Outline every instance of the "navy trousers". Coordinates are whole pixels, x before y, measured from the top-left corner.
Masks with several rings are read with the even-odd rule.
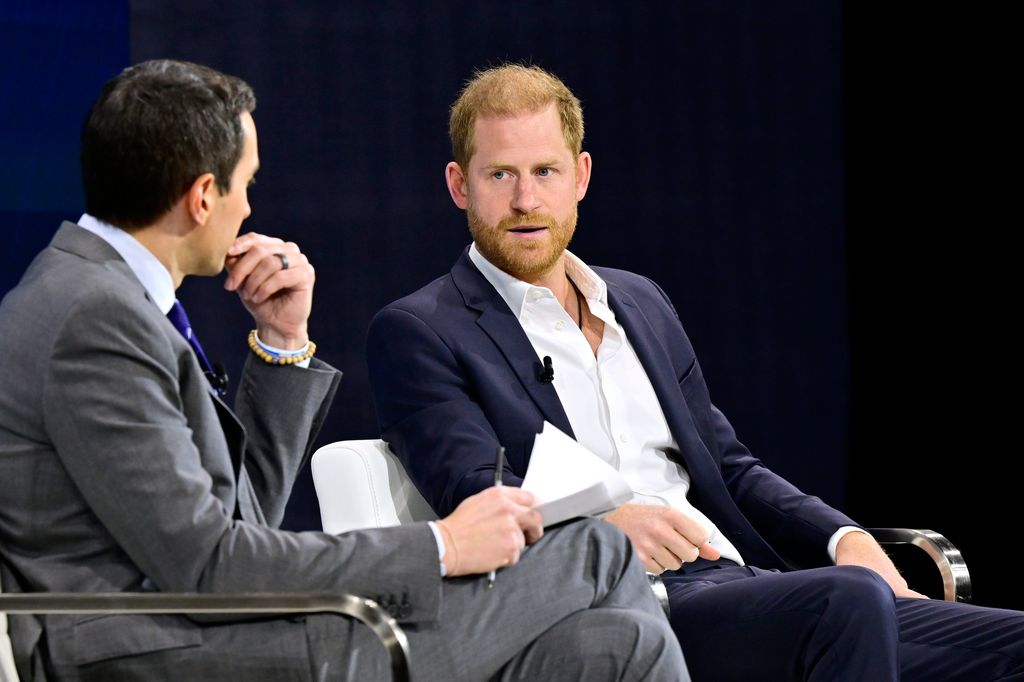
[[[941,682],[1024,681],[1024,613],[934,600],[895,598],[889,586],[874,572],[860,567],[840,566],[781,573],[737,565],[729,561],[699,562],[662,575],[669,594],[672,626],[681,644],[694,682],[820,681],[883,682],[891,680]]]

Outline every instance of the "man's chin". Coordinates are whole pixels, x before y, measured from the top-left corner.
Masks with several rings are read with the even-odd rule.
[[[226,270],[226,259],[222,259],[217,262],[211,262],[207,264],[199,271],[191,274],[208,277],[218,276]]]
[[[486,259],[503,271],[521,280],[530,280],[546,274],[557,264],[564,250],[560,251],[556,254],[552,254],[548,248],[541,254],[535,249],[512,254],[504,250],[493,251],[482,249],[478,241],[477,246]]]

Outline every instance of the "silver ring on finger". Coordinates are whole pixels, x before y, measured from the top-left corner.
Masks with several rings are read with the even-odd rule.
[[[275,256],[279,258],[282,266],[282,270],[286,270],[290,268],[290,263],[288,257],[283,253],[278,252],[273,254]]]

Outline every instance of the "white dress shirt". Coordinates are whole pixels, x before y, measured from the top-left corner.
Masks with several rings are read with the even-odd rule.
[[[500,270],[484,258],[473,244],[470,249],[471,260],[507,303],[520,322],[539,358],[550,355],[554,372],[554,386],[578,441],[618,470],[633,490],[633,503],[671,506],[700,522],[709,533],[710,543],[726,557],[742,565],[743,560],[736,548],[707,517],[689,503],[686,497],[691,484],[688,472],[669,458],[678,449],[652,385],[623,329],[608,306],[606,283],[578,258],[566,250],[566,271],[583,295],[592,314],[604,322],[604,333],[596,355],[582,332],[549,289],[528,284]]]
[[[679,458],[678,447],[650,381],[625,333],[608,304],[607,287],[603,280],[570,251],[565,252],[566,273],[583,295],[592,314],[604,322],[604,331],[596,356],[587,339],[550,290],[518,280],[487,261],[473,243],[468,254],[472,262],[505,301],[522,326],[539,359],[549,355],[554,373],[553,385],[578,441],[618,470],[633,490],[633,503],[671,506],[701,523],[709,534],[709,542],[726,558],[743,565],[741,554],[710,520],[686,499],[691,483],[688,472],[669,455]],[[854,528],[842,528],[831,539],[828,548],[831,557],[840,538]]]
[[[162,313],[166,315],[173,306],[175,299],[175,289],[171,275],[164,265],[144,246],[127,231],[99,220],[88,214],[83,214],[78,221],[78,225],[98,236],[115,249],[133,272]]]

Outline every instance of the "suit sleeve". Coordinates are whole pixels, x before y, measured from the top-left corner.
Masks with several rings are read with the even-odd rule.
[[[856,524],[845,515],[824,503],[820,498],[804,493],[791,483],[772,471],[740,442],[733,427],[726,416],[712,404],[700,364],[694,357],[692,348],[675,310],[664,291],[651,281],[671,316],[666,324],[671,328],[665,338],[676,338],[674,352],[684,346],[686,351],[682,356],[693,359],[688,366],[676,368],[682,373],[680,389],[692,414],[700,436],[717,464],[729,493],[743,514],[772,548],[792,564],[799,567],[823,566],[832,563],[827,551],[828,540],[840,526]]]
[[[123,295],[109,292],[83,298],[62,324],[45,371],[43,395],[44,418],[56,452],[83,499],[83,514],[94,515],[117,548],[162,591],[232,592],[301,591],[348,592],[369,596],[405,594],[411,607],[406,622],[437,618],[441,589],[435,540],[426,524],[354,532],[336,536],[315,532],[291,533],[236,519],[212,491],[213,483],[194,442],[181,399],[178,362],[159,318],[138,311]],[[106,542],[92,530],[78,538],[63,537],[64,546]],[[322,406],[313,422],[322,418],[327,380],[312,401]],[[259,372],[249,383],[252,392],[270,391],[272,383],[259,387]],[[308,430],[293,440],[304,453],[311,437]],[[68,523],[68,533],[81,525]]]
[[[737,440],[732,427],[723,413],[711,406],[721,461],[722,474],[728,488],[740,509],[770,545],[791,564],[802,568],[831,565],[831,559],[826,551],[829,539],[840,526],[857,526],[855,522],[817,497],[803,492],[790,482],[773,472],[758,459],[752,456],[747,448]]]
[[[268,525],[277,528],[283,519],[287,502],[298,474],[309,458],[314,441],[322,426],[341,377],[340,373],[325,363],[313,360],[308,368],[269,365],[250,354],[246,362],[236,401],[235,411],[246,430],[245,469]]]
[[[464,499],[492,485],[495,449],[499,441],[480,404],[483,398],[470,382],[455,350],[449,347],[428,324],[412,313],[396,308],[386,308],[373,319],[368,332],[367,355],[371,384],[383,437],[400,458],[422,494],[438,515],[447,516]],[[503,479],[506,485],[521,485],[522,480],[507,467]]]

